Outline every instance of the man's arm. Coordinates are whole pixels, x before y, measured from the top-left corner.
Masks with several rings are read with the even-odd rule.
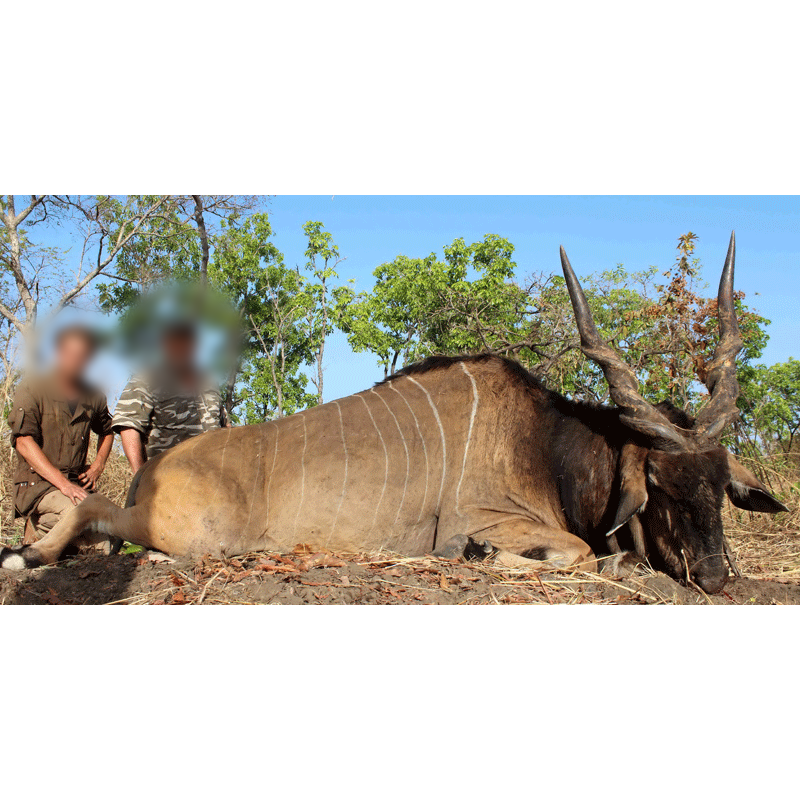
[[[151,416],[154,410],[155,400],[148,386],[148,381],[142,376],[133,376],[126,386],[117,404],[113,418],[113,430],[120,434],[124,452],[130,464],[133,475],[139,470],[146,460],[144,441],[150,426]]]
[[[99,394],[96,399],[96,403],[91,423],[91,429],[98,437],[97,453],[95,459],[88,469],[79,476],[80,481],[83,487],[89,490],[94,490],[97,482],[105,468],[113,443],[114,434],[112,428],[112,418],[109,411],[105,395]]]
[[[137,430],[133,428],[124,428],[120,430],[120,435],[124,452],[130,464],[132,472],[134,476],[147,460],[144,444],[141,433]]]
[[[16,452],[43,478],[49,482],[76,505],[88,496],[87,491],[81,487],[70,482],[49,460],[32,436],[18,436],[15,445]]]

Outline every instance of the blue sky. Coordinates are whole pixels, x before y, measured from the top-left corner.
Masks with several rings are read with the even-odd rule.
[[[793,196],[708,197],[494,196],[444,196],[311,197],[281,196],[270,199],[269,207],[277,244],[290,264],[303,264],[304,242],[300,225],[308,219],[321,220],[332,234],[346,260],[339,269],[342,278],[355,278],[357,289],[370,288],[374,268],[399,254],[422,256],[434,251],[441,254],[442,247],[461,235],[470,243],[490,232],[506,237],[514,244],[520,278],[532,272],[561,271],[557,248],[563,243],[579,276],[601,271],[620,263],[633,272],[654,264],[665,269],[675,262],[677,237],[690,230],[699,236],[696,251],[704,266],[703,279],[715,287],[723,262],[731,230],[737,231],[737,288],[747,293],[746,303],[772,321],[764,363],[775,363],[798,355],[800,336],[800,198]],[[383,375],[370,355],[352,355],[343,336],[334,336],[329,344],[325,399],[334,399],[364,388]]]
[[[772,321],[765,363],[775,363],[797,355],[800,338],[800,320],[796,309],[800,296],[800,198],[792,196],[707,197],[595,196],[326,196],[276,196],[268,201],[276,243],[289,264],[303,264],[305,244],[301,225],[308,220],[320,220],[332,234],[346,260],[339,268],[341,279],[355,278],[357,290],[371,287],[373,269],[400,254],[417,257],[436,252],[460,236],[473,243],[489,232],[508,238],[514,245],[520,278],[532,272],[559,272],[558,246],[563,243],[579,276],[622,265],[633,272],[654,264],[665,269],[675,261],[677,236],[690,230],[699,236],[696,253],[704,264],[703,280],[715,286],[723,262],[731,229],[737,230],[737,287],[747,294],[746,302]],[[336,334],[327,345],[326,401],[358,391],[383,377],[371,354],[352,354],[343,335]],[[116,396],[124,382],[123,370],[116,364],[104,372],[110,397]]]

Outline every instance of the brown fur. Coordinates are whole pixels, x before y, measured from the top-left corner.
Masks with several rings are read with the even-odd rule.
[[[286,551],[301,543],[346,552],[385,549],[413,555],[429,552],[458,536],[490,541],[498,550],[595,570],[595,554],[607,553],[606,532],[628,521],[647,498],[645,471],[648,443],[621,422],[619,410],[572,402],[547,389],[517,363],[496,356],[434,357],[404,370],[367,391],[265,424],[210,432],[182,443],[145,467],[131,493],[135,506],[122,510],[103,497],[91,497],[68,515],[45,539],[25,551],[29,563],[53,562],[71,539],[87,528],[174,555],[233,555],[260,549]]]

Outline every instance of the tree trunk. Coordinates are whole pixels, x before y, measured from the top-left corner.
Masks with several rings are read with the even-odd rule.
[[[321,337],[317,354],[317,374],[318,372],[317,386],[319,398],[318,403],[323,404],[323,364],[327,325],[326,279],[323,276],[322,283],[322,296],[321,300],[322,312],[322,328]]]
[[[195,211],[194,218],[196,222],[200,238],[201,246],[200,281],[202,287],[207,287],[208,277],[209,249],[209,242],[203,214],[203,203],[201,195],[192,195],[195,205]]]

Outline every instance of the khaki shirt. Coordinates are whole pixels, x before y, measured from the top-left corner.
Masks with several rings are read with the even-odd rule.
[[[185,391],[167,374],[155,372],[147,375],[135,375],[130,379],[118,401],[113,418],[113,429],[116,433],[127,428],[135,429],[142,435],[146,445],[146,454],[149,459],[187,439],[207,431],[224,427],[228,424],[228,417],[220,393],[216,388],[208,386],[197,392]]]
[[[18,437],[29,436],[34,439],[50,462],[72,481],[76,481],[78,477],[87,467],[90,432],[103,436],[113,433],[106,397],[102,392],[86,386],[73,414],[66,399],[61,396],[52,377],[24,380],[17,388],[8,420],[11,431],[11,443],[14,448]],[[41,497],[56,487],[37,474],[17,452],[14,478],[15,516],[27,516],[34,510]]]

